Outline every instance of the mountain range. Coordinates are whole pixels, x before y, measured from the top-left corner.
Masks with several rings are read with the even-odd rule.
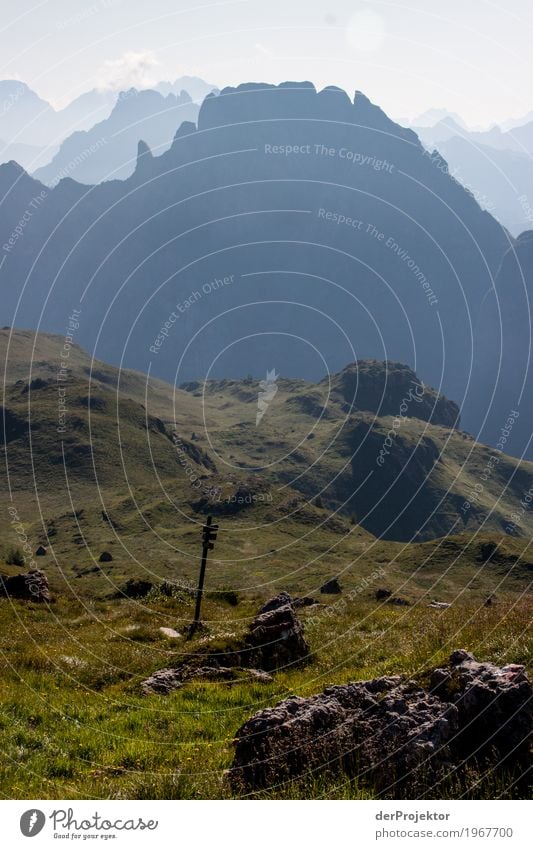
[[[483,208],[489,211],[515,236],[533,227],[533,217],[531,199],[533,195],[533,121],[524,119],[524,123],[504,130],[497,126],[483,132],[468,130],[458,116],[443,115],[435,124],[421,125],[414,128],[428,150],[438,149],[439,153],[446,161],[453,176],[473,194]]]
[[[110,179],[124,179],[131,176],[136,166],[138,143],[141,137],[158,155],[170,147],[177,126],[186,121],[196,121],[199,108],[185,91],[163,95],[156,91],[131,89],[120,93],[111,114],[88,130],[82,130],[74,133],[67,138],[49,164],[34,171],[34,177],[47,185],[52,186],[65,177],[71,177],[84,184],[95,184]]]
[[[197,113],[192,110],[176,117],[170,135],[166,132],[165,114],[171,107],[172,99],[168,99],[169,94],[177,97],[176,107],[185,101],[187,92],[189,99],[199,104],[207,94],[218,89],[198,77],[184,76],[172,82],[162,82],[155,85],[151,95],[140,99],[134,107],[131,103],[132,90],[93,89],[77,97],[63,109],[56,109],[20,80],[0,80],[0,162],[16,161],[32,173],[49,164],[64,143],[71,160],[80,156],[88,145],[83,146],[84,136],[78,135],[87,130],[92,137],[95,131],[101,135],[106,133],[105,122],[116,107],[121,105],[120,116],[112,118],[109,133],[119,133],[116,144],[128,130],[134,135],[134,127],[127,124],[120,126],[120,120],[127,120],[123,101],[130,101],[130,123],[153,138],[152,144],[157,147],[162,139],[163,144],[170,143],[180,120],[195,119]],[[111,153],[109,164],[103,166],[106,175],[114,169],[114,159]],[[65,166],[63,150],[58,153],[59,170]],[[155,92],[163,95],[157,110]],[[124,167],[128,151],[125,144],[125,158],[120,164]],[[142,123],[149,119],[152,126],[148,128]],[[102,179],[96,172],[89,179]],[[159,112],[162,113],[159,127]]]
[[[479,319],[507,252],[516,253],[516,244],[509,234],[451,174],[443,157],[427,151],[413,132],[396,124],[359,92],[353,101],[339,88],[318,91],[309,82],[278,85],[245,84],[205,98],[196,123],[182,122],[168,151],[157,157],[140,142],[134,175],[123,181],[110,181],[88,188],[68,178],[49,190],[14,164],[0,166],[0,242],[3,246],[1,319],[5,324],[61,332],[74,308],[82,311],[75,339],[104,361],[148,372],[176,383],[199,378],[262,376],[274,369],[285,378],[320,379],[361,358],[405,362],[428,384],[458,401],[464,427],[494,445],[508,417],[508,397],[518,404],[521,384],[517,376],[528,364],[516,363],[500,403],[500,388]],[[489,344],[499,351],[502,330],[497,325]],[[527,422],[529,398],[522,395],[520,413]],[[517,439],[511,450],[519,456],[526,445]],[[494,432],[486,432],[488,420],[501,423]]]

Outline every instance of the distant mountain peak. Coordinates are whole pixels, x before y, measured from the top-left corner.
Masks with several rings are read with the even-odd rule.
[[[141,160],[146,159],[152,159],[153,155],[151,150],[149,146],[145,141],[141,139],[138,143],[137,156],[137,170],[141,165]]]

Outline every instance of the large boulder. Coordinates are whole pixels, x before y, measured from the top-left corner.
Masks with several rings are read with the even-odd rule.
[[[23,573],[8,577],[4,576],[0,577],[0,588],[3,588],[5,594],[10,597],[25,600],[37,602],[50,602],[51,598],[49,589],[48,580],[44,572],[40,570],[32,570],[26,573]]]
[[[452,653],[449,660],[449,667],[436,669],[432,675],[430,683],[432,693],[444,701],[456,705],[459,715],[460,733],[454,742],[454,750],[459,758],[474,756],[478,758],[496,758],[499,762],[512,755],[513,761],[523,760],[527,762],[533,722],[533,688],[522,665],[510,664],[500,667],[488,662],[477,662],[473,655],[464,650],[459,650]]]
[[[310,649],[305,639],[303,625],[296,615],[291,598],[285,592],[265,604],[252,622],[248,633],[244,639],[244,646],[241,652],[241,661],[244,666],[254,666],[269,671],[293,665],[304,661],[309,657]]]
[[[402,681],[400,677],[385,677],[374,680],[327,688],[322,694],[307,698],[290,697],[272,708],[260,711],[236,732],[235,755],[229,776],[234,792],[249,792],[318,773],[344,773],[370,785],[382,795],[396,798],[421,786],[423,781],[433,783],[449,766],[449,742],[457,730],[458,712],[456,707],[430,695],[412,682]]]
[[[532,728],[532,687],[523,666],[512,664],[500,667],[490,663],[479,663],[467,651],[459,650],[450,655],[449,667],[436,669],[431,675],[429,692],[416,684],[396,676],[328,688],[321,694],[306,698],[290,698],[257,713],[238,730],[235,737],[235,754],[229,777],[235,792],[251,792],[318,773],[342,772],[369,786],[379,795],[392,798],[415,798],[432,791],[440,781],[474,763],[522,770],[528,762],[528,745]]]

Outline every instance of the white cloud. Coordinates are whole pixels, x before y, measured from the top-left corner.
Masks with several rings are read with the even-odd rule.
[[[142,89],[157,83],[157,78],[153,71],[159,64],[156,53],[150,50],[137,51],[129,51],[125,53],[118,59],[105,61],[98,76],[98,88],[105,90],[123,90],[133,87]]]

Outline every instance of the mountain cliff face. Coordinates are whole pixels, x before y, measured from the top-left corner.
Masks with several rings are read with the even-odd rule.
[[[472,330],[511,238],[448,173],[441,158],[428,155],[413,132],[399,127],[359,92],[353,100],[334,87],[319,92],[309,83],[285,83],[279,86],[247,84],[205,98],[197,124],[182,123],[169,150],[159,157],[140,144],[136,170],[129,179],[86,188],[66,178],[51,190],[11,166],[0,167],[0,243],[3,247],[1,323],[62,332],[73,307],[81,311],[76,340],[107,361],[143,370],[178,383],[200,378],[263,376],[273,369],[284,378],[320,379],[360,359],[400,361],[415,369],[421,380],[458,401],[464,426],[476,434],[483,421],[488,401],[478,396],[471,402],[470,374],[477,352]],[[35,209],[30,204],[44,192],[44,202]]]
[[[480,434],[481,439],[517,457],[531,458],[533,454],[533,375],[532,352],[533,268],[533,231],[525,231],[505,254],[493,287],[486,293],[475,330],[478,355],[472,375],[473,401],[476,395],[486,408],[486,416]]]

